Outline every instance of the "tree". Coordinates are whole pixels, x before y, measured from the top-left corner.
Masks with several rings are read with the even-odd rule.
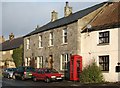
[[[12,55],[14,63],[15,63],[16,67],[21,66],[22,66],[23,54],[23,45],[20,46],[20,47],[13,50],[13,55]]]

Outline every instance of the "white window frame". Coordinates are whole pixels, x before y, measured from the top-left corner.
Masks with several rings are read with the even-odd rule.
[[[38,47],[41,48],[43,47],[42,40],[42,35],[39,35],[39,42]]]
[[[68,55],[69,54],[63,54],[61,55],[60,64],[60,70],[67,70],[68,69],[67,66],[69,60]],[[64,67],[64,68],[63,69],[63,67]]]
[[[49,46],[53,46],[53,40],[54,36],[53,32],[50,32],[49,39]]]
[[[25,66],[27,66],[27,58],[25,58]]]
[[[66,27],[64,30],[63,28],[63,44],[68,42],[67,35],[68,35]]]
[[[37,68],[43,68],[43,56],[38,56],[37,59]],[[41,65],[41,66],[40,67],[40,65]]]
[[[30,38],[27,38],[27,44],[26,48],[29,49],[30,49]]]
[[[30,66],[30,60],[32,59],[28,58],[25,58],[25,66]]]
[[[30,62],[31,58],[28,58],[27,65],[28,66],[30,66]]]

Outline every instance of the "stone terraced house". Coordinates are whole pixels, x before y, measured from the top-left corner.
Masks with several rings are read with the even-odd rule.
[[[58,70],[59,72],[68,74],[69,72],[68,73],[69,68],[68,63],[70,60],[70,56],[73,55],[81,55],[83,60],[83,67],[84,67],[91,63],[93,60],[97,62],[98,66],[101,66],[103,73],[105,77],[105,80],[110,81],[120,81],[117,79],[119,73],[117,73],[113,70],[118,62],[118,41],[119,43],[118,34],[118,25],[115,26],[111,24],[115,22],[113,21],[118,18],[117,14],[111,14],[119,8],[116,5],[116,3],[106,2],[101,3],[83,10],[79,11],[75,13],[72,13],[72,7],[69,6],[67,1],[65,6],[64,9],[64,17],[59,19],[57,19],[57,12],[53,11],[51,15],[51,22],[50,22],[46,24],[41,27],[37,27],[35,30],[28,34],[24,36],[24,64],[25,66],[29,66],[31,65],[35,67],[36,68],[41,68],[45,67],[54,68]],[[116,52],[112,53],[111,54],[110,50],[117,50]],[[108,60],[102,61],[103,59],[101,58],[108,58]],[[114,78],[109,79],[108,76],[114,76]],[[111,60],[112,57],[114,57],[114,61]],[[114,8],[111,8],[113,4]],[[120,21],[114,21],[118,23]],[[110,39],[107,39],[109,35]],[[112,16],[108,16],[110,13],[111,15]],[[114,17],[116,19],[111,19]],[[117,29],[115,30],[110,30],[112,29]],[[110,37],[114,38],[116,39],[112,39]],[[109,64],[104,64],[107,63]]]
[[[7,40],[1,43],[0,46],[0,67],[4,67],[11,68],[16,67],[14,62],[13,59],[12,54],[13,56],[13,50],[18,48],[22,45],[23,47],[23,37],[14,38],[14,36],[12,32],[9,36],[9,40]]]

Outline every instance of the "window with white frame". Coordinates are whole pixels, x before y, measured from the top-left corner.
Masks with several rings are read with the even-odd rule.
[[[42,35],[40,35],[39,38],[39,48],[43,47],[42,40]]]
[[[30,38],[28,38],[27,41],[27,49],[30,49]]]
[[[25,58],[25,66],[27,66],[27,58]]]
[[[60,70],[67,70],[68,68],[68,63],[69,59],[68,58],[68,54],[63,54],[61,55],[60,64]]]
[[[30,58],[25,58],[25,66],[30,66]]]
[[[63,43],[67,43],[67,29],[65,29],[67,28],[63,29]]]
[[[30,66],[30,58],[28,58],[28,66]]]
[[[109,43],[109,31],[104,31],[106,32],[99,32],[99,44]]]
[[[38,58],[37,56],[37,68],[43,68],[43,56],[39,56]]]
[[[53,44],[53,32],[50,32],[49,39],[49,45],[52,46]]]

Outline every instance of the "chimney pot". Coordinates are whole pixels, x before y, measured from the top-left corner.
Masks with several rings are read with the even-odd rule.
[[[39,28],[39,25],[37,25],[35,29],[35,30]]]
[[[66,6],[68,6],[68,2],[66,2]]]
[[[12,32],[9,36],[9,40],[10,40],[14,39],[14,34]]]
[[[72,15],[72,7],[70,7],[68,2],[66,2],[66,6],[64,8],[64,16],[66,17],[70,15],[71,13]]]

